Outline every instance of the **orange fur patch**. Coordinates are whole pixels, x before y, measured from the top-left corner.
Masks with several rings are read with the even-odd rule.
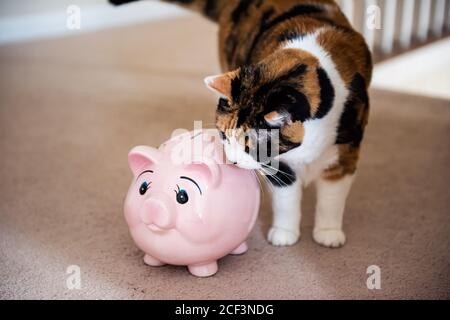
[[[282,128],[281,133],[283,136],[293,143],[297,144],[302,142],[305,134],[304,128],[303,124],[299,121],[296,122],[290,125],[288,125]]]

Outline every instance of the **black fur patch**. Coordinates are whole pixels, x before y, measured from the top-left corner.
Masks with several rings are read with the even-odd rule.
[[[292,117],[292,122],[296,122],[299,121],[303,123],[311,117],[310,109],[310,105],[308,100],[306,96],[302,93],[296,90],[291,88],[290,92],[287,93],[287,96],[293,101],[290,107],[292,107],[288,110]]]
[[[236,77],[231,81],[231,96],[233,100],[233,101],[237,102],[239,100],[241,93],[242,87],[242,83],[240,77],[240,76]]]
[[[302,93],[298,91],[294,88],[289,86],[284,86],[272,93],[267,99],[266,109],[265,113],[267,114],[273,111],[282,111],[288,112],[291,116],[291,121],[294,122],[299,121],[303,122],[310,118],[310,105],[306,96]]]
[[[279,85],[282,85],[283,82],[289,80],[293,78],[297,78],[299,81],[306,71],[307,67],[307,66],[303,64],[299,64],[293,68],[288,72],[269,82],[260,87],[255,95],[256,99],[262,96],[266,96],[272,89]]]
[[[304,64],[300,64],[294,67],[289,71],[285,74],[279,77],[274,81],[276,82],[280,82],[292,79],[293,78],[300,78],[306,72],[307,68],[308,67]]]
[[[224,98],[220,98],[218,102],[217,111],[221,113],[224,113],[228,111],[230,107],[229,102],[228,100]]]
[[[215,20],[218,18],[217,5],[217,1],[215,0],[207,0],[204,9],[204,14],[208,17],[214,20]]]
[[[283,154],[291,150],[301,146],[301,143],[296,143],[289,140],[280,135],[280,147],[279,154]]]
[[[366,82],[364,78],[361,74],[357,73],[353,79],[351,84],[350,87],[350,91],[366,106],[368,105],[369,99],[366,84]]]
[[[337,138],[336,139],[336,144],[346,144],[351,143],[355,146],[359,146],[362,139],[362,129],[357,123],[357,115],[358,115],[356,103],[353,99],[349,99],[345,105],[345,109],[342,115],[341,115]]]
[[[366,64],[365,62],[366,70],[370,70],[369,78],[367,79],[371,79],[372,76],[373,64],[372,54],[368,47],[366,47],[365,52]],[[370,83],[370,80],[369,81]]]
[[[288,11],[280,15],[269,21],[262,19],[261,22],[260,28],[252,43],[248,52],[246,62],[249,63],[252,57],[254,51],[259,41],[267,31],[288,20],[300,16],[305,15],[309,15],[314,14],[321,13],[325,10],[318,5],[306,4],[295,6]]]
[[[235,126],[238,128],[242,126],[248,119],[251,113],[252,109],[249,107],[244,107],[246,108],[241,108],[238,113],[237,125]]]
[[[246,89],[243,87],[243,83],[251,84],[251,86],[256,86],[260,83],[262,75],[262,70],[258,67],[254,65],[244,66],[240,69],[239,75],[232,80],[231,85],[231,96],[234,102],[238,102],[241,97],[241,93]]]
[[[317,111],[314,117],[316,119],[320,119],[326,116],[331,109],[334,101],[335,95],[335,91],[327,74],[322,68],[318,68],[317,71],[319,82],[320,87],[321,91],[320,92],[320,99],[321,101]]]
[[[277,187],[284,187],[292,185],[296,180],[296,176],[294,171],[286,164],[280,161],[279,166],[279,171],[274,175],[267,175],[267,177],[271,184]]]
[[[364,124],[357,119],[361,108],[368,109],[369,105],[369,99],[366,87],[365,79],[358,72],[355,76],[351,83],[349,97],[344,107],[344,111],[341,116],[337,134],[336,144],[350,144],[354,147],[359,147],[363,139],[364,133]],[[368,112],[368,110],[364,110],[363,112]]]
[[[234,10],[233,11],[231,17],[233,23],[236,24],[240,21],[241,17],[246,13],[249,7],[254,1],[252,0],[241,0]]]
[[[285,32],[278,36],[278,42],[280,42],[281,43],[290,41],[295,40],[295,39],[304,37],[307,34],[303,34],[295,31],[289,30],[285,31]]]
[[[308,100],[304,94],[295,89],[295,85],[306,71],[307,66],[303,64],[299,64],[284,74],[262,85],[252,97],[250,102],[246,101],[247,97],[243,97],[243,94],[246,89],[243,84],[255,86],[260,81],[260,77],[261,70],[252,66],[248,66],[242,67],[239,76],[232,80],[231,87],[231,93],[234,103],[238,104],[242,103],[238,116],[237,128],[245,124],[254,111],[261,113],[267,114],[273,111],[283,111],[291,113],[291,121],[304,121],[310,117],[310,106]],[[265,109],[254,110],[253,103],[260,106]],[[295,83],[291,83],[290,80],[295,80]]]

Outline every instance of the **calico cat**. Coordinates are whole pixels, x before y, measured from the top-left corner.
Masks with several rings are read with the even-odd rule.
[[[317,201],[313,237],[316,242],[327,247],[338,247],[343,245],[346,239],[342,228],[344,208],[356,171],[360,148],[369,113],[368,89],[372,74],[372,59],[364,38],[354,30],[334,0],[166,0],[201,12],[219,25],[220,61],[224,74],[205,78],[206,86],[220,95],[216,116],[216,125],[223,137],[227,158],[244,168],[263,170],[268,168],[267,163],[260,161],[255,150],[260,143],[271,144],[273,134],[257,134],[277,130],[279,143],[278,168],[275,175],[267,177],[273,188],[273,223],[267,238],[274,246],[294,245],[300,238],[301,202],[302,188],[314,181],[317,189]],[[131,1],[111,0],[115,5]]]

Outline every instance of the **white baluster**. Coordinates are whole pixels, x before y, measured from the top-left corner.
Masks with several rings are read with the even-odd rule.
[[[448,4],[447,7],[447,12],[448,10],[447,14],[446,29],[447,31],[450,30],[450,4]]]
[[[384,54],[388,54],[392,53],[394,45],[394,41],[396,25],[397,0],[389,0],[385,1],[383,25],[383,31],[381,45],[381,49]]]
[[[374,48],[375,42],[376,32],[380,27],[381,11],[378,5],[378,0],[365,0],[364,10],[363,17],[364,17],[363,21],[363,30],[364,36],[368,45],[371,50]]]
[[[341,6],[342,10],[347,17],[351,24],[353,25],[354,21],[354,5],[353,0],[341,0]]]
[[[432,27],[432,31],[434,36],[439,37],[442,35],[443,30],[445,21],[445,17],[446,13],[445,11],[446,7],[446,0],[436,0],[434,13],[434,17]]]
[[[431,0],[421,0],[418,28],[417,35],[418,39],[422,42],[424,42],[428,39],[429,29],[431,17]]]
[[[415,5],[415,0],[408,0],[403,2],[403,8],[401,28],[400,38],[399,40],[400,44],[403,49],[408,49],[411,44],[412,35],[413,31],[414,11]]]

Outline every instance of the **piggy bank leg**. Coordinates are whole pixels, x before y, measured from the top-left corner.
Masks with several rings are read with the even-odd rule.
[[[166,264],[162,262],[151,256],[147,254],[145,254],[144,259],[144,263],[150,266],[156,267],[165,265]]]
[[[213,262],[208,263],[193,265],[189,265],[188,268],[189,272],[193,275],[199,277],[209,277],[214,275],[218,271],[218,267],[217,260]]]
[[[247,252],[248,250],[248,246],[246,242],[245,241],[242,243],[235,249],[229,254],[233,255],[241,255]]]

